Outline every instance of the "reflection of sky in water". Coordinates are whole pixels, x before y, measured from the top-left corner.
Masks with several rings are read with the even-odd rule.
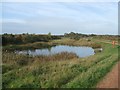
[[[72,46],[61,45],[53,47],[52,47],[48,49],[42,49],[30,50],[16,51],[16,53],[28,54],[33,55],[50,55],[62,52],[71,52],[75,53],[80,57],[84,57],[92,55],[94,55],[94,49],[93,49],[90,47],[82,47]]]

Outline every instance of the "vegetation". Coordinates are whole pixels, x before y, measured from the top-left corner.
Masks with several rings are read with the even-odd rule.
[[[44,43],[45,42],[36,42],[34,43],[23,44],[17,45],[9,45],[3,46],[3,51],[7,51],[18,50],[26,50],[31,49],[32,50],[37,49],[40,48],[38,49],[45,48],[51,48],[51,47],[56,45],[48,42]]]
[[[79,33],[69,32],[71,33],[66,33],[65,32],[64,37],[69,37],[71,39],[79,40],[79,39],[84,37],[88,37],[89,35]]]
[[[78,40],[82,38],[94,38],[100,39],[105,40],[103,39],[108,40],[120,40],[120,35],[103,35],[89,34],[84,34],[71,32],[69,33],[65,33],[64,36],[65,37],[72,39]],[[88,39],[88,40],[89,40],[90,39]]]
[[[102,39],[102,37],[100,41],[98,38],[95,38],[100,36],[96,36],[94,35],[92,36],[86,37],[82,37],[78,39],[74,39],[67,37],[57,40],[51,40],[47,42],[36,42],[31,44],[26,43],[28,44],[14,45],[23,47],[26,45],[26,47],[31,45],[31,48],[36,45],[36,46],[42,43],[42,45],[46,44],[47,45],[57,45],[61,44],[65,45],[86,46],[91,46],[94,48],[98,48],[102,47],[103,51],[100,53],[96,53],[95,55],[83,58],[79,58],[76,54],[72,53],[64,52],[53,55],[46,56],[42,55],[33,57],[31,56],[21,54],[17,54],[10,52],[6,51],[3,51],[3,55],[2,56],[3,62],[2,66],[3,70],[2,74],[3,78],[3,83],[2,81],[3,88],[88,88],[95,87],[98,82],[107,74],[118,61],[119,56],[118,55],[118,49],[120,49],[120,45],[116,45],[114,48],[111,44],[111,39]],[[9,45],[6,46],[2,48],[4,48],[8,46],[7,50],[9,47]],[[51,35],[49,32],[49,37],[51,37]],[[13,48],[15,47],[10,47]]]
[[[61,45],[59,44],[64,45],[79,46],[89,46],[93,48],[101,48],[101,45],[98,43],[91,41],[92,38],[88,37],[86,38],[82,38],[78,40],[74,39],[66,38],[56,39],[58,40],[55,39],[51,40],[48,42],[41,42],[43,41],[31,43],[21,44],[12,44],[3,46],[3,50],[5,51],[6,50],[21,50],[30,49],[45,48],[49,48],[56,45]]]
[[[48,35],[42,35],[28,34],[29,33],[25,34],[24,33],[22,34],[15,34],[17,35],[9,34],[6,33],[2,35],[2,45],[15,44],[23,44],[37,42],[47,42],[54,39],[60,39],[61,37],[60,36],[52,35],[50,34],[52,33],[48,33]]]
[[[90,40],[92,38],[87,39],[89,38],[82,38],[78,40],[66,38],[61,39],[52,41],[53,44],[60,45],[65,45],[78,46],[89,46],[93,48],[101,48],[102,47],[100,43],[94,42]]]

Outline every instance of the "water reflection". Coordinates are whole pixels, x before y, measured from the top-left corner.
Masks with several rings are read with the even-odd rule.
[[[44,49],[40,49],[28,50],[16,51],[16,53],[23,54],[34,55],[32,56],[39,55],[52,55],[57,53],[66,52],[71,52],[75,53],[80,57],[84,57],[88,56],[93,55],[95,54],[94,49],[90,47],[83,47],[71,46],[63,45],[59,45],[57,46],[51,47]]]

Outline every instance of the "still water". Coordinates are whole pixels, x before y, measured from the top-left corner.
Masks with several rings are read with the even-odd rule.
[[[92,55],[96,54],[95,53],[93,48],[89,47],[85,47],[81,46],[82,47],[78,46],[80,47],[76,46],[72,46],[62,45],[57,45],[59,46],[54,46],[50,48],[42,49],[28,50],[16,51],[16,53],[23,54],[27,54],[35,56],[36,55],[52,55],[57,53],[66,52],[72,52],[76,54],[77,56],[82,57],[86,57]]]

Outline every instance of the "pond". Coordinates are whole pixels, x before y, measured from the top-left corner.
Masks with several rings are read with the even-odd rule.
[[[50,48],[42,49],[29,50],[25,50],[19,51],[18,50],[14,52],[21,54],[27,54],[35,56],[36,55],[51,55],[63,52],[72,52],[76,54],[77,56],[82,57],[86,57],[92,55],[94,55],[95,54],[94,49],[90,47],[80,46],[73,46],[61,45],[57,45],[59,46],[54,46]]]

